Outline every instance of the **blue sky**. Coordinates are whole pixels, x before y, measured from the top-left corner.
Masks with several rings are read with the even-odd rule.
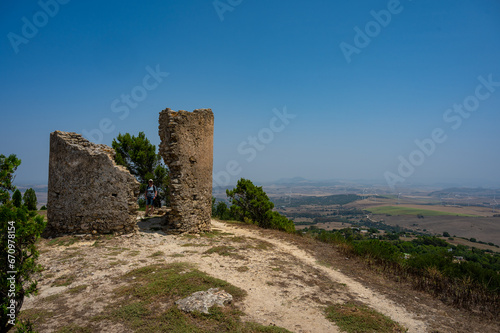
[[[165,108],[189,110],[211,107],[215,114],[214,173],[218,184],[233,183],[241,177],[262,181],[299,176],[311,179],[368,179],[396,187],[418,182],[462,182],[466,185],[500,186],[500,130],[500,2],[494,0],[468,1],[395,0],[385,1],[283,1],[261,0],[113,1],[44,0],[16,2],[4,0],[0,5],[0,105],[1,115],[0,154],[17,154],[22,160],[15,183],[48,182],[49,133],[55,130],[88,133],[91,141],[109,144],[120,133],[144,133],[158,146],[158,113]],[[452,109],[465,103],[460,114]],[[414,141],[424,142],[421,149]]]

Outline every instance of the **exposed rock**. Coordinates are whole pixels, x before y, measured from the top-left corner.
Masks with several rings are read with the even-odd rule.
[[[176,301],[175,304],[177,304],[180,309],[186,312],[190,312],[197,311],[202,313],[209,314],[208,309],[214,305],[223,306],[226,304],[231,303],[233,298],[232,295],[218,288],[210,288],[209,290],[196,292],[186,298]]]
[[[75,133],[56,131],[50,134],[49,180],[48,189],[47,217],[48,221],[47,230],[48,234],[95,234],[115,232],[120,233],[132,232],[137,229],[136,221],[137,199],[139,192],[139,183],[129,172],[125,167],[116,165],[114,161],[115,150],[105,145],[91,143],[80,135]]]
[[[161,141],[159,152],[170,170],[170,194],[171,210],[165,214],[165,223],[170,233],[199,233],[211,230],[211,210],[213,155],[213,140],[214,118],[211,109],[200,109],[189,112],[181,110],[176,112],[168,108],[159,113],[159,134]]]

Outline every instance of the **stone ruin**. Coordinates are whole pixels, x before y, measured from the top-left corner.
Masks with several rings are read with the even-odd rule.
[[[159,113],[159,134],[161,141],[159,152],[170,170],[170,194],[171,210],[167,212],[164,222],[170,233],[196,233],[210,231],[211,227],[212,172],[213,168],[213,144],[214,116],[211,109],[199,109],[189,112],[181,110],[176,112],[168,108]]]
[[[79,134],[57,131],[50,134],[50,145],[47,224],[46,235],[73,234],[127,233],[137,230],[137,200],[140,185],[124,166],[117,165],[114,160],[115,150],[105,145],[91,143]],[[192,112],[182,111],[175,112],[168,108],[159,113],[159,133],[161,140],[159,152],[170,169],[170,198],[171,206],[164,217],[164,224],[170,233],[199,233],[211,230],[211,214],[214,116],[211,109],[199,109]]]
[[[128,233],[137,229],[136,212],[138,208],[137,199],[139,192],[139,183],[124,166],[116,165],[114,160],[115,150],[105,145],[92,143],[75,133],[55,131],[50,136],[49,180],[48,189],[47,234],[100,233]]]

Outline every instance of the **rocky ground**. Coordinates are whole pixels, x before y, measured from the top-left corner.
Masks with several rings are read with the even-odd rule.
[[[202,236],[186,235],[167,235],[163,232],[158,217],[138,222],[139,233],[112,237],[102,236],[98,239],[72,238],[45,239],[40,242],[40,262],[45,268],[39,279],[40,292],[37,296],[26,299],[22,311],[38,315],[37,326],[40,332],[53,332],[68,323],[84,326],[95,316],[100,314],[111,301],[111,292],[125,282],[116,278],[136,268],[158,263],[187,262],[195,264],[199,270],[209,275],[226,281],[246,291],[247,295],[241,302],[235,305],[245,313],[243,320],[283,327],[293,332],[340,332],[336,325],[325,318],[324,309],[327,304],[351,301],[364,304],[387,316],[407,328],[409,332],[500,332],[500,325],[497,319],[483,319],[478,316],[451,308],[423,293],[412,291],[406,285],[383,278],[381,274],[368,269],[360,262],[342,255],[330,246],[302,237],[230,223],[212,220],[213,232]],[[98,330],[102,332],[129,332],[122,324],[102,321]]]

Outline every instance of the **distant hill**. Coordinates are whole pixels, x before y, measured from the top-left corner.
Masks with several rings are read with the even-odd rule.
[[[306,183],[310,182],[310,181],[302,177],[295,177],[291,178],[282,178],[272,183],[278,184],[282,184],[299,183]]]
[[[334,180],[309,180],[305,178],[301,177],[295,177],[291,178],[282,178],[278,180],[265,183],[267,184],[265,185],[275,185],[298,186],[316,186],[320,187],[325,186],[332,186],[342,184],[338,181]]]
[[[428,195],[435,197],[442,197],[452,195],[468,195],[478,197],[486,197],[493,198],[495,195],[500,198],[500,191],[499,189],[477,188],[455,187],[448,188],[441,190],[432,192]]]
[[[282,198],[274,199],[273,202],[277,205],[285,205],[294,207],[304,205],[318,205],[322,206],[329,205],[344,205],[361,199],[361,197],[355,194],[338,194],[340,195],[320,196],[307,196],[295,198]]]

